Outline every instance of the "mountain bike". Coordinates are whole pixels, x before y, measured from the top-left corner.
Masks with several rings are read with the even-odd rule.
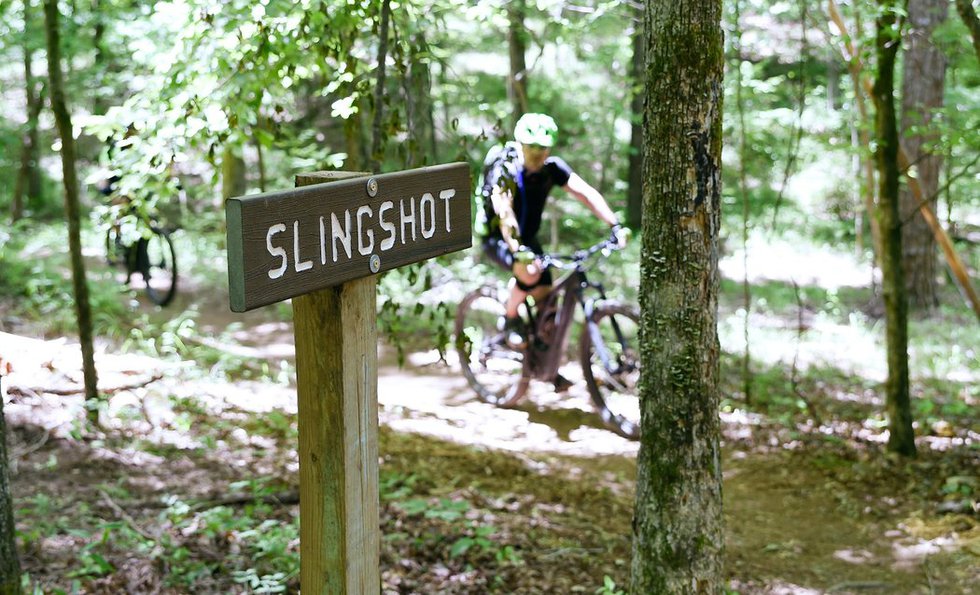
[[[587,271],[596,254],[607,255],[618,246],[612,238],[570,255],[546,254],[541,257],[542,264],[564,273],[546,298],[534,306],[526,299],[522,311],[527,337],[523,345],[511,346],[499,322],[504,315],[507,291],[501,286],[485,285],[467,294],[458,307],[455,322],[455,344],[464,376],[481,401],[507,408],[513,407],[526,395],[532,379],[555,383],[557,390],[562,379],[557,372],[565,359],[576,310],[580,309],[584,315],[579,341],[579,358],[591,401],[605,425],[614,432],[629,439],[637,440],[640,434],[638,390],[640,376],[638,308],[607,299],[603,284],[588,279]]]
[[[130,286],[134,273],[140,273],[146,294],[153,303],[162,306],[168,305],[176,295],[177,285],[177,262],[175,250],[168,230],[152,222],[146,223],[146,230],[134,243],[125,241],[120,222],[114,222],[107,230],[105,242],[107,263],[111,266],[125,265],[127,274],[126,283]]]

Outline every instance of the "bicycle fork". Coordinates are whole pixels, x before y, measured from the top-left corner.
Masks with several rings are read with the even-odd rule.
[[[591,342],[605,369],[612,377],[623,371],[622,355],[617,356],[615,362],[601,333],[598,322],[594,320],[595,301],[590,300],[584,304],[585,316],[585,322]],[[626,339],[614,314],[609,314],[609,320],[615,336],[616,342],[625,348],[627,344]]]

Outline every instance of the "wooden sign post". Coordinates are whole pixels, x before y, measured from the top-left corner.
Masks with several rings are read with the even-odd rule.
[[[302,592],[320,595],[380,593],[380,534],[378,472],[376,273],[471,246],[470,179],[468,165],[459,163],[381,175],[344,172],[323,172],[297,175],[295,190],[230,199],[226,205],[231,310],[241,312],[292,297],[297,370],[300,483],[300,579]]]

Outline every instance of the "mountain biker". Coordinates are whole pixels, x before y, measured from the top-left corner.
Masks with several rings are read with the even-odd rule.
[[[507,334],[507,342],[515,346],[524,344],[524,327],[517,309],[529,294],[539,303],[551,290],[552,278],[550,271],[543,268],[539,257],[543,252],[541,244],[537,238],[546,201],[553,187],[558,186],[585,205],[601,220],[610,226],[612,235],[621,247],[625,246],[627,234],[601,193],[586,182],[561,158],[549,154],[558,134],[558,127],[550,116],[539,113],[527,113],[520,118],[515,126],[514,141],[493,147],[485,158],[481,185],[477,193],[483,207],[478,216],[478,229],[483,237],[482,248],[493,261],[513,274],[505,316],[500,325]]]

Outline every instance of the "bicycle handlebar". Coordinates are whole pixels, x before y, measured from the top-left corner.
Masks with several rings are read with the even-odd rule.
[[[561,270],[576,268],[595,254],[599,252],[603,252],[622,249],[621,248],[614,232],[611,236],[599,242],[588,248],[579,250],[570,255],[552,254],[543,254],[539,257],[544,268],[553,268]]]

